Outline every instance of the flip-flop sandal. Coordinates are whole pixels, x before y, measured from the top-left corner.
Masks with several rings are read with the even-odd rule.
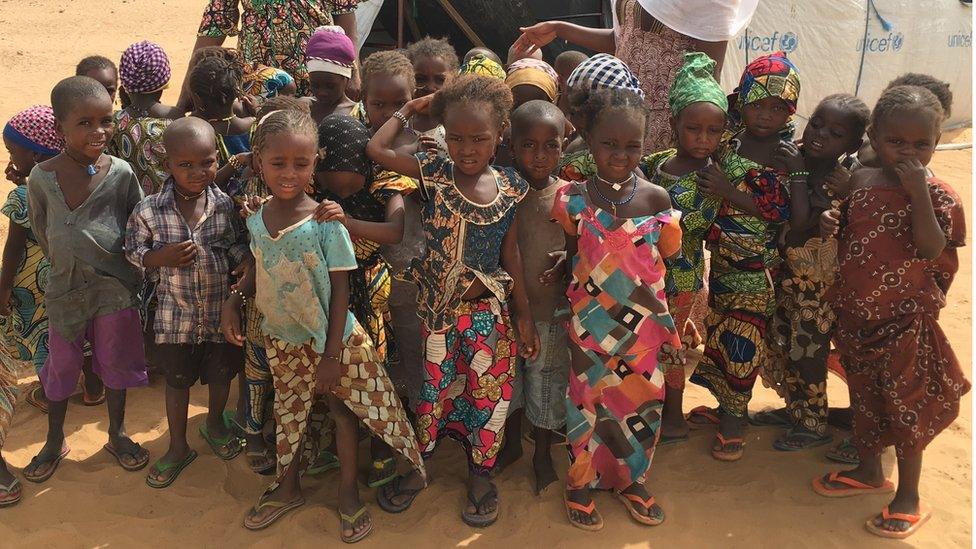
[[[584,514],[588,517],[592,519],[597,512],[595,501],[591,499],[589,505],[585,505],[569,500],[568,497],[564,497],[567,513],[567,517],[572,525],[580,529],[587,531],[598,531],[603,529],[604,523],[602,516],[597,513],[596,517],[598,521],[591,524],[587,524],[574,520],[572,511]]]
[[[81,374],[81,382],[83,394],[83,405],[90,407],[100,405],[106,401],[106,394],[104,384],[100,394],[93,396],[87,391],[86,377],[84,373]]]
[[[840,476],[841,471],[835,471],[824,476],[819,476],[812,479],[812,486],[814,491],[820,495],[833,498],[875,494],[890,493],[895,491],[895,486],[891,481],[886,479],[881,486],[872,486],[848,477]],[[848,488],[832,488],[826,484],[827,482],[844,484]]]
[[[318,475],[340,468],[340,463],[338,458],[335,454],[328,450],[321,450],[316,459],[309,467],[306,472],[307,475]]]
[[[735,438],[725,439],[721,433],[716,432],[716,440],[719,446],[712,445],[711,454],[716,460],[728,462],[738,461],[743,456],[745,443],[743,438]],[[739,444],[739,449],[735,451],[726,450],[726,447],[734,444]]]
[[[845,438],[842,442],[835,447],[829,450],[825,453],[825,457],[830,460],[840,463],[854,465],[859,465],[860,461],[857,452],[856,447],[851,443],[849,438]]]
[[[250,513],[245,518],[243,522],[244,527],[250,530],[260,530],[266,528],[282,517],[288,512],[305,504],[305,499],[301,497],[290,502],[265,501],[252,508],[251,513],[255,513],[267,508],[272,508],[276,510],[262,521],[258,523],[249,522]]]
[[[550,446],[563,446],[568,444],[568,442],[565,434],[557,430],[553,431],[553,438]],[[534,433],[533,429],[524,430],[523,436],[523,440],[535,444]]]
[[[46,415],[48,412],[48,403],[45,399],[41,399],[38,395],[38,393],[41,389],[39,382],[27,391],[26,402]]]
[[[269,449],[259,452],[246,452],[245,455],[248,460],[249,468],[255,473],[263,475],[270,475],[275,471],[277,464],[276,456],[272,455]],[[259,458],[264,461],[258,461]]]
[[[656,446],[663,446],[675,444],[688,441],[690,436],[686,434],[687,435],[674,436],[670,436],[662,435],[659,439]]]
[[[647,500],[635,494],[620,492],[616,492],[616,497],[624,504],[632,518],[639,523],[648,526],[656,526],[664,522],[664,516],[658,518],[640,513],[634,506],[637,505],[649,512],[655,504],[655,499],[652,495]]]
[[[113,447],[110,443],[106,443],[102,448],[115,458],[120,466],[125,470],[129,472],[135,472],[140,470],[147,466],[150,460],[149,451],[141,452],[145,450],[137,444],[133,443],[138,448],[137,453],[127,452],[120,452]],[[127,465],[122,459],[125,455],[139,459],[134,465]],[[138,458],[139,453],[142,453],[143,457]]]
[[[397,464],[395,458],[392,457],[379,460],[373,460],[371,469],[368,476],[367,486],[371,488],[376,488],[384,485],[394,480],[397,476]]]
[[[160,489],[170,486],[179,476],[184,469],[198,457],[198,453],[191,449],[187,456],[181,462],[175,463],[162,463],[158,461],[153,465],[146,479],[147,485],[153,488]],[[164,481],[158,481],[153,477],[169,472],[173,471]]]
[[[359,541],[365,538],[372,532],[373,526],[371,518],[369,519],[368,526],[361,532],[348,537],[342,535],[341,530],[344,529],[342,524],[340,524],[340,538],[343,542],[351,544]],[[364,504],[357,512],[352,515],[346,515],[340,511],[340,521],[345,523],[352,527],[359,519],[363,514],[367,513],[367,509]]]
[[[822,446],[828,444],[833,441],[833,435],[820,435],[807,431],[790,429],[784,436],[774,441],[773,448],[779,451],[788,452],[793,452],[806,450]],[[790,439],[801,439],[800,445],[790,444]]]
[[[236,421],[236,412],[232,410],[225,410],[222,415],[224,426],[237,437],[242,438],[245,436],[246,432],[243,426]]]
[[[919,504],[919,511],[917,514],[899,513],[891,513],[888,506],[884,507],[880,515],[876,515],[866,521],[865,525],[868,531],[880,537],[892,539],[904,539],[912,535],[925,523],[931,518],[931,512],[925,507]],[[875,525],[874,522],[879,516],[884,520],[897,520],[909,523],[909,528],[902,531],[890,531]]]
[[[720,420],[717,413],[717,409],[712,409],[703,405],[692,409],[685,417],[686,421],[693,426],[699,427],[713,425],[718,425]]]
[[[19,502],[22,498],[23,492],[21,483],[15,476],[8,485],[0,485],[0,508],[13,506]]]
[[[62,446],[60,454],[52,460],[47,462],[42,462],[38,460],[36,456],[32,458],[30,463],[26,469],[25,467],[24,478],[29,481],[36,483],[42,483],[52,477],[62,460],[70,453],[70,449],[66,444]],[[43,463],[50,463],[48,470],[42,475],[29,475],[25,470]]]
[[[209,433],[205,423],[199,426],[198,431],[201,436],[207,443],[216,456],[223,460],[228,461],[233,459],[239,455],[243,450],[243,445],[240,438],[231,433],[221,438],[212,437]]]
[[[498,496],[497,488],[494,483],[490,483],[490,488],[481,497],[476,500],[468,490],[467,495],[467,499],[476,509],[476,513],[468,513],[466,509],[462,509],[461,516],[464,523],[471,527],[482,528],[490,526],[497,520],[498,512],[497,500]],[[481,509],[491,498],[496,498],[496,509],[490,513],[486,514],[478,514],[477,510]]]
[[[427,482],[423,488],[402,488],[403,477],[397,476],[391,483],[383,487],[377,491],[377,502],[382,510],[391,514],[397,514],[406,511],[413,503],[419,493],[425,489],[430,482],[430,476],[427,477]],[[393,503],[392,499],[400,496],[407,496],[407,500],[398,505]],[[392,496],[388,493],[392,489]]]
[[[757,426],[792,427],[794,425],[789,415],[788,411],[784,408],[773,410],[764,410],[754,414],[748,418],[750,425]]]

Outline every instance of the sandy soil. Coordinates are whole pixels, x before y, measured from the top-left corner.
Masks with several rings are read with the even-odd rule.
[[[409,511],[399,516],[387,515],[371,503],[376,530],[363,546],[494,547],[515,540],[530,547],[582,547],[596,542],[605,547],[689,546],[770,547],[786,544],[805,547],[896,547],[900,543],[882,541],[866,532],[862,522],[886,503],[884,496],[835,500],[822,499],[809,489],[810,478],[836,467],[823,458],[824,448],[794,455],[775,452],[770,445],[778,431],[768,428],[750,429],[746,457],[733,465],[716,462],[707,454],[712,431],[693,432],[690,442],[660,449],[648,483],[669,515],[665,524],[653,529],[639,527],[629,519],[621,505],[604,494],[596,498],[609,526],[601,533],[589,535],[568,525],[558,487],[540,499],[533,496],[527,458],[498,477],[502,509],[497,525],[481,532],[464,526],[457,514],[464,498],[462,453],[452,443],[445,444],[429,466],[436,480]],[[250,473],[242,456],[228,464],[211,455],[200,438],[191,440],[202,456],[168,490],[156,491],[145,486],[143,473],[125,474],[101,448],[105,440],[105,408],[88,408],[72,404],[65,429],[72,451],[54,478],[42,486],[27,484],[23,503],[0,513],[0,546],[53,547],[231,546],[290,547],[339,546],[334,473],[306,482],[306,505],[266,531],[252,534],[239,523],[268,480]],[[143,0],[55,2],[51,0],[0,0],[0,67],[13,76],[0,81],[0,121],[31,104],[47,102],[52,84],[73,72],[73,66],[82,56],[97,53],[116,59],[129,43],[142,39],[156,40],[169,52],[177,76],[165,99],[174,102],[204,1],[200,0]],[[907,543],[912,546],[971,547],[971,397],[966,397],[961,418],[932,444],[927,454],[921,489],[924,501],[934,509],[934,519]],[[149,388],[130,392],[127,420],[130,433],[159,457],[167,445],[161,381]],[[962,363],[971,365],[971,251],[966,247],[961,254],[961,270],[941,320]],[[23,468],[42,445],[47,419],[22,403],[3,454],[16,469]],[[971,150],[938,153],[931,168],[960,191],[972,213]],[[195,387],[192,400],[190,433],[202,422],[207,393]],[[844,383],[832,377],[828,388],[833,405],[847,405]],[[756,391],[753,409],[778,405],[776,394],[761,388]],[[689,387],[686,407],[712,403],[710,397],[697,387]],[[945,137],[970,142],[971,130]],[[373,492],[363,487],[365,501],[373,502]],[[565,454],[555,449],[560,464],[566,465]],[[885,460],[893,468],[892,453]]]

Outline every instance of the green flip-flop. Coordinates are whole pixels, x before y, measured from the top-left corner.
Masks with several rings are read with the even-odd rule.
[[[309,467],[305,473],[309,475],[318,475],[336,469],[340,468],[340,463],[338,458],[335,454],[328,450],[323,449],[319,453],[315,460]]]
[[[158,460],[155,462],[146,478],[147,485],[153,488],[160,489],[170,486],[178,477],[184,469],[198,457],[198,453],[191,449],[187,455],[181,462],[167,463],[162,463]],[[173,471],[164,481],[158,481],[152,478],[158,474],[170,472]]]
[[[375,488],[383,486],[394,480],[397,476],[397,465],[395,457],[391,457],[372,461],[372,467],[369,472],[367,485],[371,488]]]
[[[236,412],[232,410],[225,410],[222,415],[223,421],[225,426],[230,432],[239,437],[243,437],[245,434],[245,429],[236,419]]]
[[[347,537],[340,533],[341,540],[346,543],[350,544],[355,543],[363,539],[370,534],[373,528],[371,517],[368,524],[368,525],[363,531],[357,534]],[[351,515],[347,515],[341,512],[339,513],[341,521],[352,526],[358,521],[360,517],[367,513],[367,509],[364,504],[358,511]]]
[[[243,450],[243,445],[240,438],[231,433],[224,437],[220,438],[212,437],[209,433],[205,423],[200,425],[198,430],[200,434],[208,444],[214,453],[218,457],[223,460],[231,460],[238,456]]]

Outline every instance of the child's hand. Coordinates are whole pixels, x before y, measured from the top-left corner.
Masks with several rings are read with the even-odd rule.
[[[244,279],[252,274],[255,268],[255,260],[252,254],[247,254],[247,257],[238,265],[230,273],[232,277],[235,277],[236,281],[231,286],[231,290],[239,290]]]
[[[926,168],[916,159],[911,160],[898,162],[895,166],[895,172],[898,176],[903,189],[909,193],[913,198],[920,193],[928,193]]]
[[[541,342],[534,323],[531,318],[523,318],[518,319],[516,323],[517,335],[517,343],[519,355],[524,358],[530,360],[537,359],[540,349]]]
[[[246,195],[245,194],[241,210],[241,216],[246,219],[258,211],[261,207],[268,199],[263,197]]]
[[[341,377],[342,370],[342,366],[336,358],[330,357],[323,354],[318,364],[315,376],[316,389],[316,394],[321,395],[329,394],[338,383]]]
[[[825,177],[825,186],[835,197],[842,198],[846,197],[850,193],[851,187],[851,171],[839,165],[838,165]]]
[[[418,152],[431,152],[435,153],[439,152],[439,148],[437,140],[433,137],[428,135],[420,135],[418,138]]]
[[[6,180],[16,185],[20,183],[22,176],[21,176],[12,162],[9,162],[5,170],[5,176]]]
[[[820,219],[821,238],[826,239],[836,237],[838,232],[840,221],[840,211],[836,209],[832,209],[822,212]]]
[[[773,164],[780,167],[789,173],[803,171],[805,167],[804,161],[799,149],[793,142],[781,141],[772,157]]]
[[[143,258],[143,265],[146,267],[186,267],[191,266],[194,262],[198,253],[196,245],[191,239],[183,242],[172,244],[168,244],[158,249],[147,252]]]
[[[407,102],[404,108],[408,114],[408,117],[417,114],[427,114],[431,102],[435,94],[425,96],[413,99],[411,101]]]
[[[722,170],[718,165],[713,163],[698,171],[698,183],[699,187],[703,192],[725,199],[731,197],[735,189]]]
[[[221,320],[220,318],[221,331],[228,342],[238,346],[243,346],[245,340],[242,328],[242,320],[238,298],[233,295],[224,301],[221,312]]]
[[[324,199],[316,208],[314,215],[314,219],[319,223],[323,223],[331,221],[336,221],[344,225],[346,220],[346,214],[339,203],[326,199]]]
[[[552,285],[562,280],[565,271],[564,266],[566,259],[566,251],[548,252],[548,256],[552,261],[552,266],[539,276],[539,283],[545,285]]]

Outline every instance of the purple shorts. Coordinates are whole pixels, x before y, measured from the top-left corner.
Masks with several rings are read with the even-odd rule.
[[[91,345],[94,371],[108,388],[118,390],[147,385],[148,381],[140,317],[137,308],[129,308],[117,312],[96,317],[88,321],[85,333],[70,342],[58,334],[53,326],[49,326],[49,354],[39,377],[47,397],[52,401],[61,401],[71,396],[76,389],[84,360],[84,346],[86,339]]]

